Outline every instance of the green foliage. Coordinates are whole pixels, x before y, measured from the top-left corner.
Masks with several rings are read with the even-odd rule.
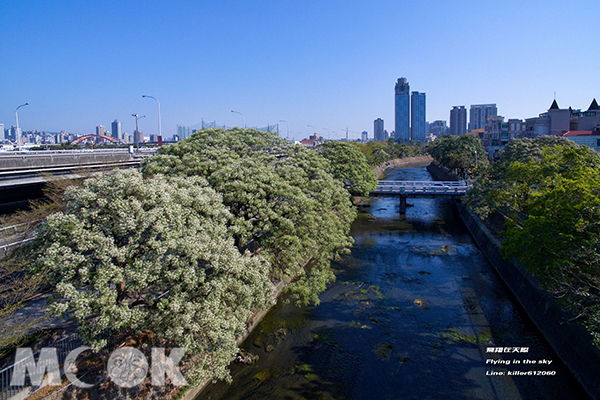
[[[487,159],[486,154],[482,146],[480,139],[472,135],[463,135],[459,136],[449,135],[444,135],[430,144],[427,151],[438,164],[454,172],[465,179],[476,168],[483,168],[487,163]]]
[[[426,150],[425,151],[424,143],[420,142],[397,143],[393,139],[389,139],[384,142],[371,141],[366,143],[351,142],[352,145],[357,147],[366,157],[368,165],[372,167],[394,159],[403,158],[424,154]]]
[[[359,196],[368,196],[370,192],[374,190],[377,184],[377,180],[375,175],[370,169],[365,156],[357,147],[347,142],[333,141],[335,142],[327,142],[322,145],[322,150],[321,155],[330,161],[331,168],[330,171],[335,178],[341,180],[348,189],[351,194]]]
[[[235,246],[227,225],[231,217],[220,196],[211,189],[203,178],[195,177],[188,178],[156,176],[145,179],[134,169],[87,180],[83,188],[71,188],[64,194],[68,204],[65,212],[54,213],[40,225],[37,238],[31,245],[39,254],[33,269],[45,273],[48,280],[55,288],[50,311],[60,315],[68,313],[77,320],[82,335],[95,349],[106,345],[106,334],[122,331],[138,332],[150,330],[173,346],[184,347],[194,358],[188,378],[193,384],[209,379],[228,379],[226,366],[237,350],[236,337],[245,331],[245,323],[253,308],[263,308],[271,301],[272,285],[268,278],[269,263],[264,257],[241,254]]]
[[[347,250],[353,242],[348,234],[350,225],[356,216],[356,212],[342,183],[330,174],[331,165],[327,159],[316,152],[307,150],[300,146],[293,146],[278,137],[274,133],[243,129],[224,130],[220,129],[206,129],[195,133],[188,139],[173,145],[162,148],[157,156],[149,160],[144,167],[144,173],[149,176],[158,173],[171,175],[204,176],[212,187],[223,196],[223,201],[232,214],[231,227],[238,248],[262,254],[271,261],[271,277],[274,281],[283,280],[291,284],[287,286],[301,303],[318,302],[318,296],[327,283],[333,279],[329,261]],[[310,261],[312,268],[304,268]]]
[[[493,214],[502,215],[505,225],[502,253],[507,257],[516,259],[541,278],[546,288],[571,309],[596,338],[596,344],[600,346],[600,223],[600,155],[587,147],[574,145],[570,142],[542,137],[534,140],[528,139],[514,141],[501,153],[499,162],[493,164],[478,178],[474,190],[467,196],[466,203],[484,218]]]

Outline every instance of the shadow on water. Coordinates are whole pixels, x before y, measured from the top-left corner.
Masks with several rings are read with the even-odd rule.
[[[351,229],[356,242],[351,254],[334,266],[338,278],[321,297],[321,305],[314,307],[296,307],[280,301],[242,345],[245,351],[260,357],[253,365],[231,363],[232,385],[221,382],[210,385],[197,399],[464,399],[528,399],[587,398],[585,393],[520,310],[497,275],[474,244],[447,200],[415,199],[404,217],[399,215],[397,199],[372,199],[369,211],[361,213]],[[424,168],[404,168],[388,171],[388,179],[421,180],[431,179]],[[533,367],[520,365],[496,367],[485,364],[488,359],[511,361],[552,359],[552,367]],[[489,376],[487,372],[502,372],[509,370],[556,370],[556,376],[523,377]],[[490,347],[529,347],[529,353],[490,356],[486,351]]]

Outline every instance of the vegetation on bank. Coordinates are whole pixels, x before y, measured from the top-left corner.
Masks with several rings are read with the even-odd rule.
[[[459,136],[449,135],[445,135],[437,139],[428,146],[428,152],[437,164],[453,172],[462,178],[465,179],[473,173],[476,168],[484,168],[488,163],[487,156],[479,138],[472,135],[463,135]]]
[[[545,288],[561,301],[591,333],[595,339],[595,344],[600,346],[600,223],[600,155],[587,147],[577,145],[563,138],[546,136],[533,139],[512,140],[500,154],[499,160],[476,172],[474,189],[469,192],[464,201],[476,214],[499,231],[502,239],[502,251],[505,256],[517,260],[530,271],[541,278]]]
[[[369,166],[374,167],[385,162],[396,159],[422,155],[427,152],[427,148],[423,142],[414,142],[416,141],[398,143],[391,138],[384,142],[370,141],[366,143],[350,142],[353,146],[355,146],[363,153],[367,160]]]
[[[357,215],[349,194],[369,191],[374,179],[364,156],[351,144],[327,144],[320,152],[289,144],[272,133],[242,129],[205,129],[176,144],[160,148],[158,155],[146,161],[141,171],[116,171],[109,175],[90,178],[81,186],[67,189],[60,209],[46,218],[39,226],[37,237],[16,253],[29,256],[31,276],[43,276],[46,283],[54,287],[50,308],[53,314],[77,319],[81,334],[93,348],[101,348],[111,336],[127,332],[131,337],[149,331],[162,347],[186,347],[186,377],[191,385],[213,379],[229,379],[227,366],[237,351],[236,338],[245,331],[248,318],[254,311],[269,306],[275,284],[286,284],[292,298],[301,303],[318,302],[318,296],[335,277],[330,266],[331,260],[348,251],[353,242],[348,229]]]

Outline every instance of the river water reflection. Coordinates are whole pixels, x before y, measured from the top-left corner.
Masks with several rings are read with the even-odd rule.
[[[533,327],[474,243],[446,199],[408,199],[413,204],[402,217],[398,213],[398,200],[391,198],[371,199],[371,206],[359,215],[352,228],[355,245],[351,254],[335,265],[338,278],[321,297],[321,305],[301,308],[279,302],[242,345],[245,350],[260,357],[254,365],[232,364],[233,384],[213,383],[199,395],[198,399],[461,399],[552,399],[587,398],[586,394]],[[388,180],[432,180],[425,167],[388,170]],[[510,371],[557,371],[555,376],[501,376],[489,374]],[[492,347],[529,347],[528,353],[492,354],[487,351]],[[524,360],[552,360],[551,366],[525,365]],[[512,363],[492,366],[488,360]]]

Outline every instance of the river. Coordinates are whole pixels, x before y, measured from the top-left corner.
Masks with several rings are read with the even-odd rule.
[[[233,383],[217,382],[208,386],[196,399],[586,399],[586,394],[525,315],[499,277],[481,254],[453,209],[449,199],[409,199],[410,206],[404,216],[398,214],[398,198],[371,199],[369,208],[362,210],[351,229],[356,244],[350,254],[334,265],[338,279],[322,294],[319,306],[299,307],[285,303],[284,296],[241,346],[247,351],[260,357],[253,365],[231,363]],[[388,169],[387,180],[433,180],[424,167]],[[510,371],[545,374],[540,376],[507,376]],[[499,348],[509,348],[511,353],[490,353]]]

